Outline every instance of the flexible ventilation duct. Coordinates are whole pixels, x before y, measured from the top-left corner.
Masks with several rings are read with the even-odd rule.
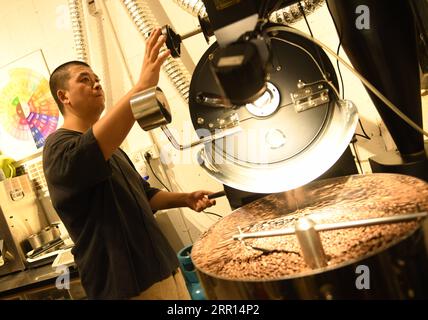
[[[277,23],[286,24],[290,24],[294,23],[303,18],[303,16],[297,3],[292,5],[278,10],[272,13],[269,19],[273,22]],[[206,16],[206,11],[205,6],[201,0],[172,0],[176,3],[182,8],[188,12],[195,16]],[[308,15],[314,11],[319,7],[326,1],[323,0],[305,0],[300,2],[306,15]]]
[[[187,11],[188,12],[195,16],[200,16],[202,17],[206,15],[206,9],[203,2],[200,0],[172,0],[175,2],[181,7]]]
[[[122,0],[123,3],[136,27],[145,39],[147,39],[150,31],[159,26],[150,8],[146,2],[135,0]],[[170,57],[169,56],[163,65],[163,69],[186,102],[188,101],[190,81],[190,75],[181,61]]]
[[[302,12],[299,8],[298,3],[290,6],[280,9],[274,12],[270,15],[269,20],[272,22],[283,24],[292,24],[298,21],[303,18]],[[325,0],[305,0],[300,2],[302,7],[304,11],[305,15],[308,15],[315,11],[318,8],[324,4]]]
[[[75,49],[76,53],[76,59],[88,63],[88,58],[87,43],[84,25],[84,21],[83,10],[81,0],[69,0],[68,3],[70,17]]]

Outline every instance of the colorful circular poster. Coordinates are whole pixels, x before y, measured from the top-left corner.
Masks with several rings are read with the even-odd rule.
[[[12,138],[27,144],[29,142],[34,143],[37,150],[43,146],[48,135],[55,131],[58,125],[59,117],[59,110],[50,92],[48,81],[44,76],[29,68],[14,68],[8,70],[9,75],[9,79],[6,85],[0,89],[0,124],[3,134],[8,134]]]

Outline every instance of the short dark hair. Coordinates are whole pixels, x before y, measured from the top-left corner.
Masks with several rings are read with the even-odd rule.
[[[54,99],[57,104],[61,114],[64,114],[64,107],[57,95],[57,91],[61,89],[65,89],[66,83],[70,78],[69,71],[70,66],[78,65],[90,67],[87,63],[82,61],[74,60],[62,64],[55,69],[50,76],[49,85],[51,93]]]

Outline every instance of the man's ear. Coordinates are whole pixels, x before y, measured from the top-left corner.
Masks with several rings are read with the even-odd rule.
[[[61,102],[64,105],[69,103],[69,100],[66,90],[60,89],[58,91],[57,89],[57,94],[58,98]]]

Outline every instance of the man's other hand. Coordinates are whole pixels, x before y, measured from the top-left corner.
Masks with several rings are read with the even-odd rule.
[[[208,199],[208,195],[212,194],[213,192],[201,190],[200,191],[196,191],[188,194],[186,201],[187,206],[195,211],[200,212],[216,204],[216,202],[217,201]]]

